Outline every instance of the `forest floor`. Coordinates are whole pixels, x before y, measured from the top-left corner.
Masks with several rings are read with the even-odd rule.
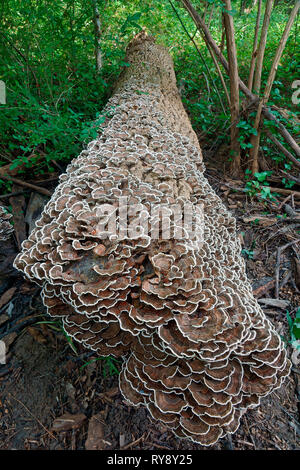
[[[96,356],[77,347],[77,354],[72,350],[63,333],[52,329],[50,323],[37,323],[48,319],[37,288],[23,279],[12,267],[12,262],[19,249],[20,243],[26,236],[47,199],[15,185],[13,192],[22,192],[0,202],[13,206],[15,235],[0,247],[0,339],[4,340],[8,351],[6,364],[0,365],[0,449],[93,449],[198,450],[207,448],[188,441],[178,439],[163,425],[152,420],[144,408],[136,408],[128,406],[119,392],[117,375],[110,375],[105,362],[101,360],[90,362]],[[215,162],[207,162],[206,175],[212,186],[235,217],[245,256],[248,275],[254,291],[267,316],[274,324],[277,330],[287,341],[288,356],[293,359],[292,371],[281,388],[262,400],[261,406],[246,413],[242,418],[239,430],[229,439],[223,439],[209,449],[255,450],[268,449],[288,450],[300,448],[300,370],[298,358],[290,344],[290,332],[286,314],[287,309],[292,317],[300,305],[300,274],[299,249],[295,242],[300,222],[280,222],[276,217],[284,212],[284,204],[288,204],[294,211],[299,210],[299,200],[283,196],[278,199],[279,205],[268,201],[267,216],[265,203],[257,198],[250,199],[244,192],[231,189],[243,186],[243,182],[230,179],[219,168],[215,168]],[[52,174],[50,181],[30,181],[52,190],[57,183]],[[278,282],[278,297],[276,293],[276,273],[279,273]]]

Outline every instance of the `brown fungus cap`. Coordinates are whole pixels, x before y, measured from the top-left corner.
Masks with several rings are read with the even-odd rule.
[[[3,206],[0,206],[0,241],[5,241],[10,238],[14,230],[14,229],[9,220],[12,216]]]

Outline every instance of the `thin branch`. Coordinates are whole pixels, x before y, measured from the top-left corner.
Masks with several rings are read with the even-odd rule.
[[[282,144],[269,130],[265,130],[267,135],[270,139],[279,149],[283,154],[299,168],[300,168],[300,161],[297,160]]]
[[[225,114],[225,108],[222,100],[218,90],[211,75],[210,71],[206,62],[202,54],[195,41],[189,33],[184,24],[181,18],[171,0],[169,0],[169,2],[182,27],[189,38],[194,45],[204,65],[213,84],[215,90],[217,94],[221,105],[224,112]],[[225,87],[226,89],[226,84]]]
[[[263,63],[265,50],[270,19],[272,9],[274,0],[267,0],[264,16],[263,26],[262,27],[260,41],[257,53],[257,57],[255,73],[254,78],[254,89],[255,93],[259,94],[261,86],[261,79]]]
[[[52,193],[48,190],[32,184],[11,176],[7,176],[1,175],[1,179],[8,180],[6,181],[11,181],[21,186],[27,187],[32,189],[43,194],[51,197],[52,195]]]
[[[282,170],[279,171],[282,173],[291,180],[299,184],[300,184],[300,178],[294,177],[296,176],[291,175],[288,173]]]
[[[229,107],[230,105],[230,98],[228,90],[226,85],[225,80],[222,73],[219,65],[217,61],[214,53],[210,45],[208,44],[207,44],[209,51],[214,63],[220,79],[225,93],[228,105]]]
[[[259,0],[256,20],[255,33],[253,45],[253,49],[250,68],[248,82],[248,87],[250,91],[252,91],[253,81],[254,76],[255,66],[257,55],[258,36],[260,23],[261,13],[262,0]]]
[[[39,96],[40,96],[40,87],[34,70],[29,63],[28,58],[18,49],[15,46],[9,38],[2,32],[0,32],[0,33],[13,49],[18,55],[22,58],[26,65],[28,70],[31,72],[35,81],[37,91]]]

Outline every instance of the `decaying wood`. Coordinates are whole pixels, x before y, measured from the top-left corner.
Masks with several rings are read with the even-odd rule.
[[[260,399],[280,386],[290,370],[290,364],[280,337],[254,297],[241,254],[241,244],[236,232],[236,222],[205,178],[200,145],[180,99],[172,60],[166,48],[157,44],[154,39],[141,32],[129,45],[126,60],[130,65],[121,74],[105,110],[108,117],[98,137],[71,162],[36,225],[13,265],[42,287],[42,297],[49,316],[61,318],[67,334],[98,355],[124,357],[123,367],[119,377],[120,390],[129,404],[146,406],[153,418],[160,420],[179,437],[209,446],[237,430],[244,410],[260,405]],[[193,222],[194,233],[185,232],[178,240],[174,232],[165,238],[162,227],[156,237],[143,223],[153,203],[169,210],[173,203],[196,212]],[[111,228],[116,208],[125,197],[127,204],[126,222],[118,218],[121,234]],[[155,227],[165,220],[154,213],[149,220]],[[103,209],[108,205],[113,209],[103,226]],[[133,233],[125,227],[135,221],[140,230]],[[179,220],[174,216],[171,226],[176,228]],[[137,219],[136,207],[144,209]],[[201,217],[197,207],[203,208]]]
[[[291,246],[296,243],[299,243],[299,240],[294,240],[278,248],[277,253],[276,261],[275,276],[275,298],[278,299],[279,295],[279,278],[280,272],[281,256],[284,250],[285,250],[290,246]]]
[[[267,135],[270,139],[287,158],[291,161],[299,168],[300,168],[300,161],[295,158],[281,143],[269,130],[265,130]]]

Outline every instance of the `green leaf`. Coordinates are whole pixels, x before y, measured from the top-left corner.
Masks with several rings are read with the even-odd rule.
[[[261,182],[265,181],[265,180],[268,175],[268,173],[266,170],[265,172],[257,173],[259,172],[254,173],[254,175],[260,183]]]

